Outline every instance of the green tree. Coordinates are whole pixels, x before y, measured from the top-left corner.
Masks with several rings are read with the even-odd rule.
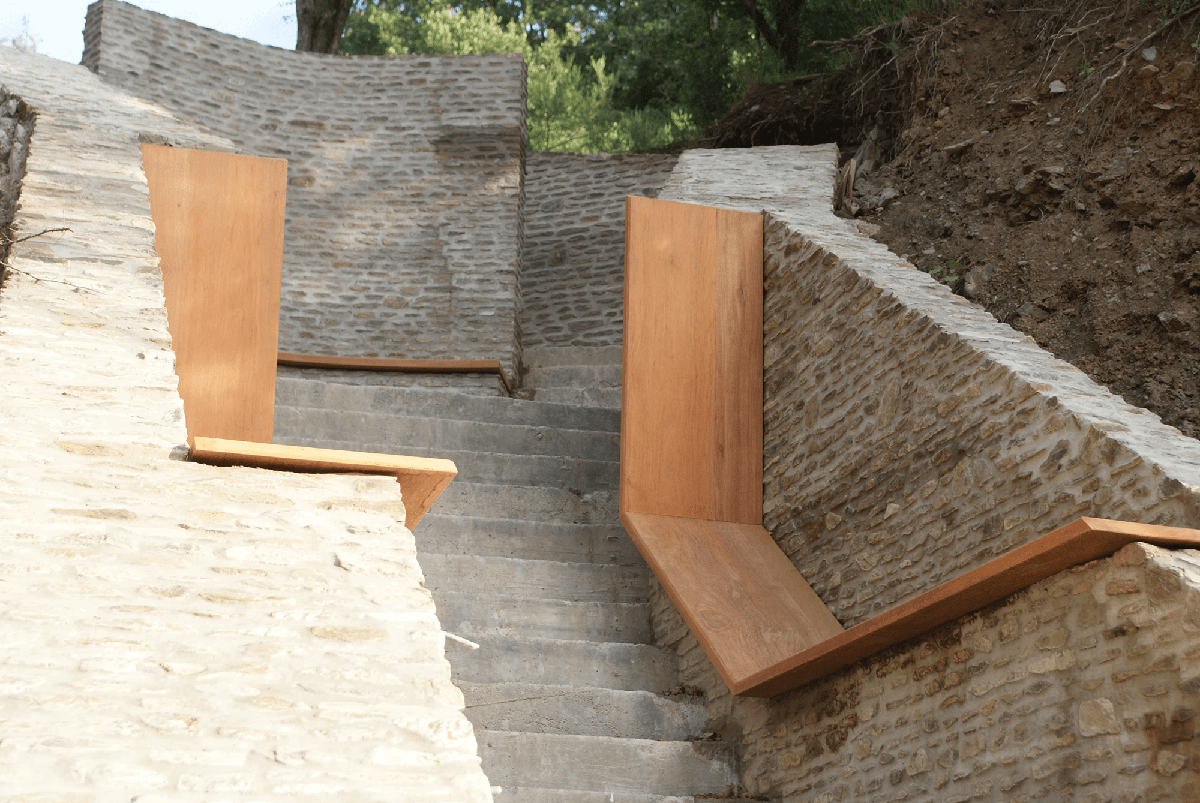
[[[342,44],[342,53],[393,55],[415,53],[435,55],[520,52],[528,67],[527,127],[532,150],[553,150],[622,152],[660,146],[697,132],[692,119],[679,109],[618,109],[613,104],[616,77],[606,71],[604,56],[589,57],[582,66],[572,54],[580,44],[580,34],[570,26],[562,34],[549,25],[532,39],[522,18],[505,22],[493,8],[481,5],[473,9],[443,5],[427,0],[416,3],[391,3],[381,0],[353,11]]]

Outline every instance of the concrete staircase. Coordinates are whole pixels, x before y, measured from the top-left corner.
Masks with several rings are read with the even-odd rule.
[[[649,644],[648,570],[617,519],[618,410],[603,408],[284,378],[277,383],[276,443],[447,457],[458,464],[459,475],[415,530],[419,556],[444,629],[480,645],[478,651],[448,640],[447,651],[477,736],[484,767],[501,803],[659,803],[725,791],[736,779],[731,749],[722,742],[691,741],[705,730],[703,701],[686,695],[663,696],[678,684],[676,654]],[[612,365],[611,361],[538,366],[544,368]]]
[[[523,353],[523,360],[526,370],[524,386],[532,399],[543,402],[619,409],[621,405],[621,372],[622,350],[620,346],[605,347],[528,347]]]

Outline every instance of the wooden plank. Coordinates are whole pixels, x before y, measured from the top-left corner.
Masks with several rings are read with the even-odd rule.
[[[762,526],[657,515],[626,511],[620,518],[675,606],[729,687],[736,690],[762,671],[841,633],[843,629]]]
[[[149,190],[156,246],[161,262],[167,310],[189,440],[203,436],[269,443],[272,437],[287,161],[143,144],[143,162]]]
[[[1071,567],[1110,555],[1130,543],[1143,542],[1170,548],[1200,548],[1200,531],[1083,517],[841,633],[729,685],[735,695],[769,697],[786,692],[982,608]]]
[[[332,355],[314,355],[280,352],[277,356],[278,365],[298,367],[389,372],[418,373],[489,373],[499,375],[507,391],[512,389],[499,359],[479,360],[441,360],[343,357]]]
[[[340,473],[384,475],[395,476],[400,485],[406,513],[405,525],[412,530],[457,473],[456,465],[450,460],[256,443],[196,436],[190,454],[191,460],[212,465],[229,466],[234,465],[303,473]]]
[[[762,464],[762,215],[630,196],[626,200],[626,266],[624,319],[621,508],[625,511],[752,524],[761,524]]]

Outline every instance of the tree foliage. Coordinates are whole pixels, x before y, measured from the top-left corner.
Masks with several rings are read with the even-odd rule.
[[[807,45],[815,39],[836,39],[851,35],[866,26],[896,17],[919,0],[600,0],[594,3],[556,2],[552,0],[356,0],[343,36],[341,52],[355,54],[452,54],[520,51],[528,64],[528,114],[530,145],[535,149],[623,151],[645,149],[696,136],[701,129],[720,118],[752,83],[771,82],[836,66],[836,57]]]

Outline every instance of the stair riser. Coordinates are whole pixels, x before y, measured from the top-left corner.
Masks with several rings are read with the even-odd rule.
[[[648,604],[628,604],[526,599],[441,592],[434,595],[439,620],[446,630],[473,639],[491,634],[538,638],[636,644],[644,644],[651,640]]]
[[[619,483],[618,463],[587,460],[567,457],[494,454],[407,446],[402,449],[407,456],[440,458],[452,460],[458,469],[457,480],[475,483],[544,486],[575,489],[585,492],[597,490],[617,490]],[[356,451],[387,453],[394,445],[283,436],[277,436],[274,442],[288,445]]]
[[[388,387],[344,384],[279,376],[276,382],[276,406],[407,415],[417,417],[454,419],[481,423],[549,427],[580,431],[617,432],[620,425],[619,416],[608,410],[589,409],[495,397],[482,398],[469,395]]]
[[[450,484],[437,500],[436,507],[439,513],[447,515],[489,517],[570,524],[602,524],[611,525],[619,521],[618,516],[617,494],[603,490],[580,495],[558,488],[474,484],[456,481]]]
[[[282,442],[292,438],[385,445],[386,453],[406,454],[408,448],[414,446],[427,449],[484,452],[496,454],[563,456],[610,462],[619,461],[619,436],[613,433],[480,423],[437,418],[419,418],[402,415],[276,406],[274,434]]]
[[[538,560],[516,560],[466,556],[423,554],[420,563],[425,575],[427,588],[434,592],[485,593],[501,596],[564,600],[578,602],[643,603],[648,601],[648,569],[636,566],[610,566],[587,563],[567,563]]]
[[[609,346],[605,347],[535,347],[524,350],[521,360],[527,368],[587,365],[620,365],[623,357],[621,346]]]
[[[605,409],[619,411],[622,400],[620,388],[596,388],[584,389],[553,387],[537,388],[535,392],[535,400],[547,403],[577,405],[600,409]]]
[[[475,639],[482,647],[474,651],[448,641],[447,650],[455,681],[479,683],[527,683],[539,685],[563,685],[658,692],[673,687],[677,682],[677,659],[674,653],[645,645],[598,643],[582,641],[540,642],[536,639],[526,640],[482,636]]]
[[[664,697],[654,693],[520,684],[497,684],[491,685],[461,684],[467,705],[465,712],[477,730],[497,730],[663,740],[683,740],[700,735],[705,729],[707,712],[703,703],[692,697]]]
[[[560,561],[574,563],[644,565],[644,560],[622,527],[607,525],[578,525],[467,517],[430,513],[425,516],[414,531],[420,554],[493,557],[528,560]]]
[[[731,750],[724,743],[674,742],[483,731],[477,737],[483,768],[493,786],[515,785],[608,792],[631,792],[666,795],[718,793],[735,782]]]
[[[541,367],[533,367],[526,373],[525,384],[529,387],[565,387],[588,388],[621,387],[621,365],[565,365],[563,366]]]

